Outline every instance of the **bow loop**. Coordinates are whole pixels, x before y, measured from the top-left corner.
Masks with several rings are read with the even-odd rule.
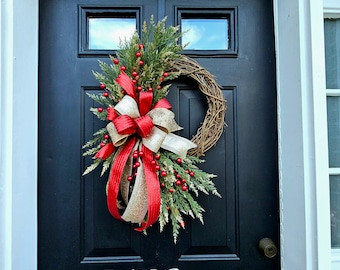
[[[135,122],[138,128],[137,131],[138,135],[143,138],[148,136],[150,133],[153,127],[153,123],[151,118],[148,116],[143,116],[141,117],[136,119]]]
[[[115,126],[118,133],[124,135],[130,135],[136,132],[137,131],[137,127],[136,123],[134,119],[128,115],[123,115],[116,117],[113,121],[113,123]]]

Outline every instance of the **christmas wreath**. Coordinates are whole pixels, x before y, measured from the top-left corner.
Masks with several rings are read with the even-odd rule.
[[[201,192],[220,196],[212,180],[215,175],[205,172],[198,168],[197,164],[203,162],[199,158],[216,143],[223,130],[226,106],[220,89],[210,73],[193,60],[181,54],[182,48],[178,43],[181,34],[178,27],[165,27],[165,19],[157,23],[151,18],[149,25],[144,22],[142,30],[142,39],[136,32],[130,39],[123,42],[115,57],[110,56],[112,63],[99,62],[102,72],[93,72],[104,94],[89,94],[89,97],[101,105],[90,110],[100,119],[108,122],[106,127],[95,132],[93,138],[82,147],[86,150],[83,155],[93,156],[93,163],[84,171],[84,176],[102,164],[101,175],[110,170],[106,188],[108,209],[112,216],[120,220],[140,224],[135,230],[144,231],[159,219],[161,232],[165,225],[171,222],[174,241],[176,242],[180,228],[185,226],[183,215],[188,215],[203,222],[203,209],[194,198]],[[173,133],[181,129],[174,120],[174,114],[171,110],[171,104],[165,99],[170,87],[169,82],[180,76],[188,76],[196,81],[200,89],[207,97],[208,108],[204,121],[196,134],[191,141]]]

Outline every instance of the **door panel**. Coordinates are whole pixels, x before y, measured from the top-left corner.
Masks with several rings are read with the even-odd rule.
[[[39,269],[45,270],[52,269],[168,269],[175,266],[181,269],[279,269],[279,258],[268,259],[257,250],[257,242],[264,237],[271,237],[278,246],[278,195],[275,66],[271,0],[242,1],[216,0],[173,1],[151,0],[136,1],[40,0],[39,130]],[[85,94],[101,92],[91,70],[99,70],[97,59],[108,61],[107,54],[115,51],[93,51],[87,49],[86,15],[106,16],[125,13],[136,14],[138,27],[153,14],[158,19],[168,16],[167,24],[172,25],[179,23],[181,16],[227,16],[229,20],[230,49],[223,51],[186,51],[215,76],[227,101],[226,128],[217,145],[202,157],[207,161],[200,167],[204,170],[218,175],[214,181],[223,198],[201,195],[197,199],[205,209],[204,226],[196,220],[186,219],[186,229],[181,231],[177,244],[173,244],[170,226],[161,234],[157,223],[149,229],[146,235],[134,231],[132,225],[115,220],[107,211],[105,189],[107,174],[99,178],[99,169],[84,177],[80,176],[91,160],[81,157],[81,146],[104,124],[93,116],[88,108],[98,106]],[[172,86],[168,98],[172,105],[178,122],[185,129],[179,134],[191,139],[204,117],[207,106],[204,95],[200,92],[196,83],[186,78],[179,78]]]

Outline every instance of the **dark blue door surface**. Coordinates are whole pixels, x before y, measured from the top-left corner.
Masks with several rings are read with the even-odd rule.
[[[44,270],[114,270],[143,269],[218,270],[227,269],[264,270],[280,269],[279,254],[269,259],[258,247],[259,240],[268,236],[279,247],[276,94],[272,0],[213,0],[209,1],[199,0],[109,0],[40,0],[39,120],[39,259],[39,269]],[[192,44],[183,52],[193,58],[214,75],[227,101],[226,127],[217,145],[206,153],[201,169],[219,175],[214,181],[223,198],[201,195],[197,198],[206,211],[204,215],[205,224],[190,219],[186,220],[187,227],[181,231],[177,244],[173,243],[170,227],[160,234],[158,224],[150,228],[147,235],[136,232],[130,224],[115,220],[107,210],[105,188],[107,177],[100,177],[97,171],[82,178],[82,173],[91,161],[82,157],[82,146],[103,123],[94,118],[88,108],[97,106],[86,94],[101,92],[99,85],[92,74],[92,70],[99,70],[98,59],[109,62],[108,54],[115,54],[114,45],[105,44],[106,39],[115,38],[104,31],[98,32],[92,23],[101,22],[103,27],[117,24],[120,18],[132,24],[140,31],[142,22],[149,19],[152,14],[158,20],[168,17],[166,24],[192,28],[194,32],[186,37]],[[184,127],[183,137],[192,138],[205,115],[207,104],[196,83],[186,78],[181,78],[172,84],[169,97],[179,124]],[[204,32],[204,24],[208,25],[208,32]],[[202,29],[198,22],[203,22]]]

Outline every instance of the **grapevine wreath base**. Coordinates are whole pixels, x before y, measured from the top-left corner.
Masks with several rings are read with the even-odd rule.
[[[188,215],[203,222],[203,209],[195,199],[201,192],[220,196],[212,180],[215,175],[201,171],[197,165],[203,161],[198,158],[216,144],[223,131],[226,106],[220,88],[210,73],[193,60],[180,54],[183,48],[177,43],[181,35],[178,27],[165,27],[165,19],[155,24],[152,17],[149,24],[143,23],[142,38],[135,33],[130,40],[123,42],[116,58],[110,56],[112,63],[99,62],[102,72],[93,72],[104,92],[98,95],[90,94],[88,95],[101,106],[90,109],[99,119],[107,122],[106,127],[97,131],[92,139],[82,147],[87,149],[83,155],[93,156],[93,163],[85,170],[84,175],[90,172],[102,164],[101,176],[108,170],[110,171],[106,189],[108,210],[116,219],[139,224],[136,231],[144,231],[158,220],[162,231],[165,225],[171,222],[174,241],[176,242],[180,228],[185,226],[183,215]],[[174,133],[182,128],[174,121],[174,114],[171,110],[171,104],[165,99],[170,87],[169,81],[183,75],[194,80],[207,99],[208,108],[203,123],[191,140],[179,136]]]
[[[223,133],[224,119],[226,108],[225,101],[219,85],[216,82],[213,76],[204,68],[191,58],[184,57],[174,63],[174,70],[179,72],[181,76],[187,76],[196,81],[201,92],[206,96],[208,107],[203,123],[191,140],[192,141],[197,144],[197,147],[189,150],[188,154],[199,157],[204,155],[204,153],[214,146],[222,134]]]

